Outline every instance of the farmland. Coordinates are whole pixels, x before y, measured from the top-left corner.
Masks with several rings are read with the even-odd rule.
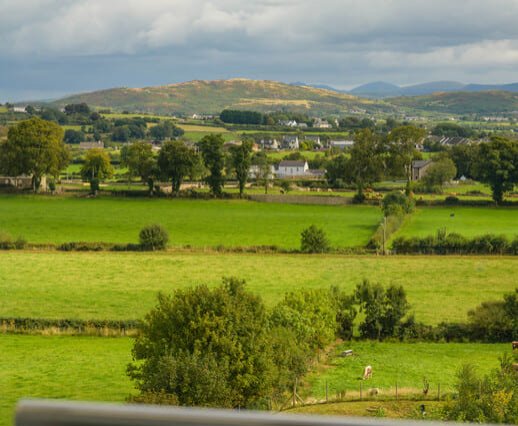
[[[221,277],[232,275],[246,279],[250,290],[261,295],[269,307],[279,301],[286,292],[307,288],[318,289],[336,285],[350,291],[365,278],[388,285],[393,283],[403,285],[418,320],[434,325],[442,321],[464,321],[468,310],[487,300],[496,300],[516,287],[516,259],[509,257],[439,257],[395,257],[320,255],[276,255],[197,253],[76,253],[15,251],[0,253],[0,316],[96,319],[140,319],[155,303],[158,291],[169,293],[178,288],[184,288],[203,283],[213,286],[221,282]]]
[[[365,365],[371,365],[374,371],[372,379],[364,383],[365,388],[378,388],[387,393],[395,391],[396,383],[401,393],[412,391],[417,393],[422,388],[424,376],[430,382],[430,394],[437,395],[437,388],[440,384],[442,392],[452,392],[456,379],[455,373],[464,363],[470,363],[476,366],[480,372],[486,374],[498,367],[498,357],[510,349],[509,344],[415,343],[348,342],[339,346],[336,351],[352,348],[356,355],[352,357],[333,357],[326,369],[309,375],[309,393],[315,397],[321,398],[325,396],[325,382],[331,395],[343,390],[358,394],[360,381]]]
[[[132,386],[125,374],[126,365],[131,359],[131,340],[124,338],[114,339],[104,338],[45,336],[0,335],[0,344],[2,356],[0,358],[0,426],[10,426],[15,404],[20,398],[29,397],[66,398],[75,400],[122,401],[132,392]]]
[[[514,208],[483,208],[461,207],[435,207],[431,208],[419,208],[410,218],[398,234],[404,236],[427,236],[433,234],[439,229],[444,228],[449,232],[455,232],[463,235],[467,237],[472,237],[486,233],[503,234],[512,237],[518,235],[518,209]]]
[[[172,246],[192,245],[197,247],[222,245],[233,246],[276,245],[285,248],[298,248],[301,230],[314,223],[323,227],[329,235],[332,245],[352,247],[366,244],[381,218],[380,209],[370,206],[354,206],[346,207],[256,203],[245,201],[160,200],[112,198],[86,199],[80,198],[0,196],[0,230],[10,233],[14,236],[22,235],[31,243],[59,243],[69,241],[136,242],[140,228],[151,223],[160,223],[170,231]]]
[[[131,361],[130,352],[132,341],[126,338],[0,335],[1,352],[0,364],[0,426],[9,426],[16,401],[24,397],[44,397],[83,400],[122,401],[133,392],[132,385],[125,374],[126,365]],[[440,381],[442,392],[451,392],[454,381],[454,374],[460,363],[469,362],[479,367],[480,371],[487,372],[497,366],[497,358],[509,348],[503,345],[446,344],[408,344],[352,342],[349,346],[353,347],[358,356],[351,358],[332,358],[329,367],[323,372],[314,372],[310,374],[303,389],[304,397],[321,399],[324,395],[325,383],[327,379],[331,398],[339,390],[349,389],[351,395],[358,386],[358,376],[366,362],[373,364],[374,378],[364,386],[377,387],[387,391],[397,381],[403,392],[417,389],[422,385],[423,371],[430,382],[430,393],[436,392],[436,386]],[[314,406],[296,410],[306,412],[365,414],[365,406],[357,402],[340,408],[334,404]]]

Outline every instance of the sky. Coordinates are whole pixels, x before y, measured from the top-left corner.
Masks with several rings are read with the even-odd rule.
[[[386,81],[402,85],[441,80],[451,80],[469,83],[506,83],[518,81],[518,0],[164,0],[0,0],[0,102],[57,98],[68,94],[114,87],[144,87],[200,79],[212,80],[238,77],[292,82],[321,83],[344,89],[373,81]]]

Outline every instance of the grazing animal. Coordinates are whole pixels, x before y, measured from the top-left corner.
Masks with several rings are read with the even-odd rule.
[[[518,341],[513,341],[512,344],[512,348],[513,350],[518,349]]]
[[[369,365],[365,367],[363,376],[363,380],[369,379],[372,378],[372,367]]]
[[[378,396],[380,394],[380,390],[377,388],[373,388],[369,390],[369,395],[372,396]]]

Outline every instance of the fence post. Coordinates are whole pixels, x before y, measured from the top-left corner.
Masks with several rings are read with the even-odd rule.
[[[397,402],[398,398],[398,383],[396,382],[395,392],[396,400]]]
[[[328,402],[328,382],[326,379],[325,384],[325,392],[326,402]]]
[[[362,382],[360,382],[360,402],[362,399]]]
[[[440,382],[438,385],[438,401],[440,401],[441,393],[440,386]]]

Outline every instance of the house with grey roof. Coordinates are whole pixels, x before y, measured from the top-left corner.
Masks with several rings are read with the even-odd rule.
[[[415,160],[413,161],[412,162],[412,170],[411,177],[413,181],[419,180],[424,176],[426,175],[427,171],[428,168],[432,165],[433,161],[431,160]]]

